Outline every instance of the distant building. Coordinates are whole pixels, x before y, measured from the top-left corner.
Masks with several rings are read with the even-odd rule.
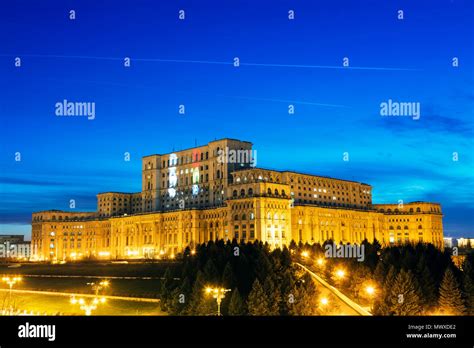
[[[456,239],[452,237],[445,237],[443,238],[444,242],[444,246],[447,248],[450,248],[457,247],[457,239]]]
[[[457,246],[461,248],[470,247],[474,247],[474,238],[458,238],[457,241]]]
[[[20,243],[24,241],[24,235],[1,235],[0,233],[0,244],[4,244],[7,242],[11,243],[9,244],[16,243]]]
[[[443,231],[441,206],[437,203],[415,202],[400,204],[372,204],[372,186],[364,183],[287,171],[276,171],[256,167],[256,155],[250,142],[228,139],[221,139],[193,148],[165,154],[142,157],[142,191],[137,193],[106,192],[97,194],[97,212],[69,212],[54,210],[32,213],[32,240],[33,258],[40,260],[61,260],[88,257],[113,258],[135,258],[172,257],[187,247],[193,248],[197,244],[219,239],[251,242],[258,239],[276,249],[294,242],[322,243],[328,240],[345,243],[360,243],[366,239],[370,242],[376,240],[385,246],[407,243],[429,243],[443,249]]]

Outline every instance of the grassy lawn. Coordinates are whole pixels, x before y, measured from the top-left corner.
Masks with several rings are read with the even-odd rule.
[[[179,262],[159,261],[161,262],[147,263],[113,264],[110,262],[78,262],[62,264],[32,263],[23,263],[19,268],[9,268],[7,264],[0,264],[0,274],[32,274],[39,275],[43,274],[52,275],[83,275],[106,276],[114,276],[155,277],[162,277],[167,267],[176,268],[180,266]]]
[[[15,275],[47,275],[53,277],[39,277],[23,276],[22,282],[15,285],[15,289],[83,293],[92,294],[91,286],[86,284],[92,282],[97,282],[108,277],[149,277],[153,279],[109,279],[111,285],[103,294],[115,296],[137,297],[158,298],[158,294],[161,284],[161,278],[168,267],[175,268],[179,267],[179,263],[173,262],[140,263],[118,264],[113,264],[109,262],[88,262],[86,263],[73,263],[50,265],[52,264],[32,264],[26,263],[17,268],[10,268],[5,264],[0,264],[0,275],[14,274]],[[0,282],[0,288],[7,288],[7,284]],[[98,276],[101,278],[92,278],[86,276]],[[65,278],[63,276],[74,276]]]
[[[23,277],[22,282],[15,285],[15,289],[28,290],[51,291],[92,294],[91,286],[86,283],[100,281],[100,279],[88,278],[49,278]],[[158,294],[161,280],[157,279],[145,280],[135,279],[131,280],[127,279],[111,279],[109,287],[102,293],[106,295],[134,297],[159,298]],[[0,283],[0,288],[6,289],[9,287],[4,283]]]
[[[64,315],[84,315],[84,311],[81,310],[79,305],[73,305],[69,302],[71,298],[64,296],[60,296],[36,294],[21,294],[15,293],[13,296],[14,307],[21,310],[33,311],[37,314],[44,315],[55,315],[59,314]],[[106,303],[98,305],[97,309],[91,313],[94,315],[166,315],[159,309],[159,303],[149,303],[133,301],[119,300],[109,300]],[[0,293],[0,307],[8,295],[7,293]],[[90,299],[85,299],[89,301]]]

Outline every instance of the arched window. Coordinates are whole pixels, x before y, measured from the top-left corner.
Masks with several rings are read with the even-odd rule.
[[[420,207],[417,207],[416,210],[416,212],[421,212],[421,211]]]
[[[233,197],[236,198],[237,196],[237,190],[234,190],[233,193]]]
[[[274,192],[277,197],[279,194],[278,189],[275,189]]]
[[[239,218],[238,215],[235,215],[234,218],[235,221],[238,221]]]
[[[242,216],[242,220],[246,220],[247,218],[246,219],[246,214],[243,214]]]
[[[412,213],[414,212],[413,208],[410,208],[409,212],[410,210],[410,213]]]
[[[270,188],[268,188],[267,192],[270,196],[272,193],[272,192]]]
[[[388,211],[386,212],[391,213],[391,209],[390,208],[386,210]]]
[[[245,189],[241,189],[240,194],[241,197],[245,196]]]
[[[221,171],[219,170],[217,170],[217,178],[220,179],[221,177]]]
[[[405,225],[404,228],[404,230],[408,230],[408,226]]]
[[[248,190],[248,195],[251,196],[253,195],[253,190],[254,189],[250,188]]]
[[[282,190],[282,196],[286,196],[285,190]]]
[[[397,226],[397,230],[401,230],[401,226]]]
[[[419,224],[418,229],[422,229],[423,228],[421,224],[420,226]]]

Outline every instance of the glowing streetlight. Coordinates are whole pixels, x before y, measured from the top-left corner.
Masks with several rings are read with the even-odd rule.
[[[346,274],[344,270],[342,269],[338,269],[336,272],[336,274],[337,278],[342,279],[344,278]]]
[[[375,294],[375,288],[373,286],[369,285],[365,288],[366,293],[371,296]]]
[[[11,296],[12,289],[15,284],[19,282],[21,282],[22,278],[18,276],[10,277],[11,276],[6,276],[2,278],[2,281],[9,285],[10,293]]]
[[[302,257],[305,258],[309,257],[309,252],[307,251],[303,251],[301,254]]]
[[[96,298],[99,294],[99,292],[110,286],[110,282],[107,280],[103,280],[98,283],[93,282],[89,283],[86,284],[89,285],[90,285],[96,296]]]
[[[324,306],[326,306],[328,303],[329,302],[327,298],[325,297],[324,297],[320,299],[320,303]]]
[[[70,303],[74,305],[78,304],[80,309],[84,311],[86,316],[90,316],[92,313],[92,311],[97,309],[97,305],[101,303],[105,303],[106,299],[103,297],[100,299],[96,297],[95,297],[89,302],[88,302],[83,298],[79,298],[78,300],[75,296],[71,296]]]
[[[218,288],[207,287],[205,290],[205,291],[207,295],[211,295],[216,299],[217,303],[217,315],[220,316],[221,314],[220,307],[222,300],[225,296],[225,293],[231,291],[230,289]]]
[[[316,262],[318,266],[323,266],[325,262],[325,260],[321,257],[317,259]]]
[[[22,281],[22,278],[19,276],[9,277],[11,276],[4,276],[3,278],[2,276],[2,281],[9,285],[9,296],[10,308],[10,312],[13,313],[12,298],[12,289],[15,284]]]

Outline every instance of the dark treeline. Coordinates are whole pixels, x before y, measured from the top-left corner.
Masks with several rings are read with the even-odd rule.
[[[304,251],[309,251],[312,256],[306,260],[300,260],[319,270],[328,281],[335,285],[359,303],[369,305],[375,315],[424,315],[435,314],[458,315],[474,315],[474,252],[467,253],[460,269],[455,266],[452,260],[450,251],[437,249],[433,245],[419,243],[415,245],[411,244],[382,248],[378,242],[370,243],[366,241],[362,243],[365,249],[364,260],[360,262],[353,258],[326,258],[323,266],[317,264],[314,260],[319,257],[325,257],[325,245],[333,242],[329,241],[321,245],[317,244],[311,245],[291,244],[290,249],[295,248],[299,256]],[[370,299],[364,295],[364,288],[368,284],[374,284],[377,290],[376,294]],[[344,269],[348,276],[341,280],[335,276],[337,269]]]
[[[221,311],[223,315],[313,315],[318,314],[318,293],[315,283],[308,274],[301,272],[292,262],[290,252],[287,248],[270,250],[269,246],[260,242],[248,243],[227,242],[219,241],[198,245],[194,254],[190,249],[186,249],[182,256],[183,267],[174,274],[171,268],[166,271],[162,284],[160,294],[162,309],[172,315],[215,315],[217,311],[216,300],[205,293],[206,286],[219,287],[232,290],[226,294],[222,302]],[[179,283],[172,278],[180,278]]]

